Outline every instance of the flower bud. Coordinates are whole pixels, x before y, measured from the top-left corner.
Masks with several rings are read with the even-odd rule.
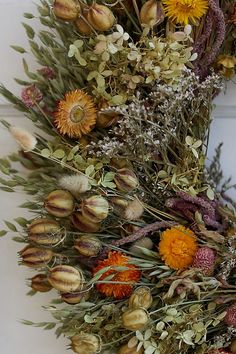
[[[118,351],[118,354],[143,354],[144,352],[143,348],[140,348],[137,352],[137,347],[135,347],[129,348],[128,344],[123,345]]]
[[[85,14],[84,13],[83,17],[78,17],[74,23],[76,28],[80,34],[87,36],[91,35],[93,31],[92,28],[92,26],[88,26],[90,25],[86,22],[87,18]],[[83,19],[85,18],[85,20]]]
[[[60,226],[56,221],[45,218],[40,218],[35,220],[29,225],[28,230],[29,236],[29,240],[34,242],[40,245],[52,245],[56,244],[61,240],[61,236],[60,231],[61,230]]]
[[[85,292],[77,291],[78,292],[62,293],[61,295],[61,299],[65,302],[72,305],[80,303],[82,299],[87,299],[89,296],[89,292]]]
[[[119,191],[129,192],[138,187],[138,180],[136,176],[133,171],[127,168],[123,168],[119,170],[114,178],[115,183]]]
[[[81,334],[74,335],[71,339],[71,347],[74,352],[80,354],[93,354],[100,350],[100,342],[98,337],[92,334],[88,333],[79,333]]]
[[[153,26],[157,24],[160,24],[164,19],[165,15],[163,7],[160,1],[152,0],[147,0],[149,1],[145,2],[141,9],[140,14],[140,20],[141,24],[144,24],[149,26]]]
[[[136,289],[130,297],[129,300],[129,307],[132,308],[139,308],[141,307],[147,309],[152,305],[153,299],[149,288],[147,287],[140,287]]]
[[[79,3],[73,0],[55,0],[53,6],[53,10],[56,17],[66,21],[72,21],[76,19],[80,12],[80,7]]]
[[[53,192],[49,193],[44,202],[45,209],[49,212],[48,213],[53,215],[57,217],[66,217],[70,215],[73,212],[74,208],[74,202],[73,197],[68,191],[60,190],[54,190]]]
[[[101,225],[98,223],[93,222],[89,219],[82,215],[81,213],[77,212],[72,215],[72,222],[75,228],[82,232],[87,232],[91,233],[99,231]]]
[[[59,291],[63,293],[67,293],[82,289],[84,280],[83,276],[82,271],[75,268],[71,266],[65,265],[60,265],[53,267],[50,271],[48,276],[48,280],[53,287]]]
[[[145,310],[141,308],[136,308],[138,309],[132,309],[128,310],[123,313],[122,318],[123,326],[127,329],[131,331],[135,331],[140,330],[145,326],[148,321],[148,316]]]
[[[97,195],[96,196],[92,196],[82,201],[81,205],[81,209],[82,215],[93,222],[97,223],[102,221],[103,220],[108,216],[109,206],[108,202],[107,201],[104,197]]]
[[[50,262],[54,254],[53,253],[50,249],[45,249],[36,247],[29,245],[28,245],[19,252],[20,255],[22,259],[22,264],[29,267],[38,268],[43,267],[48,263]]]
[[[51,284],[49,283],[46,275],[44,274],[36,274],[31,280],[31,288],[36,291],[39,292],[47,292],[51,290],[52,288]]]
[[[89,9],[87,17],[89,22],[94,28],[95,29],[99,31],[106,31],[110,29],[113,25],[115,21],[115,18],[112,12],[107,6],[101,5],[95,3]]]
[[[81,254],[88,257],[93,257],[97,256],[100,252],[102,247],[101,243],[97,237],[90,235],[83,235],[76,239],[75,242],[74,248]]]

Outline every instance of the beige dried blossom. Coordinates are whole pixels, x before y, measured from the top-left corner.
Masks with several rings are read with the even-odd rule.
[[[64,189],[69,191],[74,194],[79,194],[84,193],[90,189],[89,179],[84,175],[80,174],[75,174],[73,175],[65,175],[61,177],[60,178],[58,182],[59,186]]]
[[[37,143],[37,139],[30,133],[26,130],[20,127],[19,127],[14,126],[9,128],[10,132],[16,141],[25,152],[34,150],[34,147],[35,149]]]
[[[130,202],[125,210],[125,218],[129,220],[138,220],[142,215],[144,211],[143,207],[141,203],[138,199],[136,199]]]

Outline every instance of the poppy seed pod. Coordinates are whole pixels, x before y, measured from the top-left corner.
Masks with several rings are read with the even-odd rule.
[[[44,205],[45,209],[49,212],[48,213],[57,217],[66,217],[70,215],[73,211],[74,209],[74,200],[72,195],[68,191],[62,190],[54,190],[53,192],[49,193],[49,195],[45,198]]]
[[[97,352],[100,348],[100,342],[98,337],[92,334],[88,333],[80,333],[82,334],[73,335],[75,336],[71,337],[71,348],[75,353],[82,354],[93,354]]]
[[[131,331],[135,331],[140,330],[145,326],[148,321],[148,316],[145,310],[141,308],[136,308],[138,309],[131,309],[124,312],[122,316],[123,327]]]
[[[77,290],[81,290],[83,286],[84,280],[82,271],[75,268],[71,266],[65,265],[59,265],[54,267],[49,271],[48,280],[53,287],[59,291],[63,293],[73,292]]]
[[[36,243],[40,245],[53,245],[57,243],[61,240],[61,236],[60,231],[61,230],[60,225],[56,221],[45,218],[40,218],[35,220],[29,225],[28,230],[28,234],[29,240]]]
[[[107,201],[104,197],[97,195],[88,198],[82,201],[81,205],[81,209],[82,215],[93,222],[97,223],[102,221],[103,220],[108,216],[109,206],[108,202]]]
[[[141,307],[147,309],[152,305],[153,299],[149,288],[147,287],[140,287],[136,289],[130,297],[129,300],[129,307],[132,308],[139,308]]]
[[[83,35],[87,36],[91,35],[93,31],[92,26],[91,26],[86,22],[87,18],[87,17],[84,13],[83,17],[79,17],[75,20],[74,24],[79,33]]]
[[[53,6],[53,10],[56,17],[66,21],[72,21],[76,19],[80,12],[80,7],[79,3],[73,0],[55,0]]]
[[[140,348],[137,352],[137,347],[135,347],[129,348],[128,344],[123,345],[118,351],[118,354],[143,354],[144,352],[143,348]]]
[[[36,247],[29,245],[28,245],[19,252],[20,257],[21,256],[23,265],[34,268],[39,268],[43,267],[48,263],[50,262],[54,254],[53,253],[50,249],[45,249]]]
[[[77,239],[75,240],[74,247],[79,253],[85,256],[89,257],[93,257],[97,256],[100,252],[102,247],[102,245],[98,238],[94,236],[90,235],[82,235]]]
[[[82,299],[88,299],[89,295],[89,292],[76,291],[76,292],[65,293],[61,293],[61,299],[65,302],[72,305],[80,303]]]
[[[157,24],[160,24],[164,19],[165,15],[162,3],[160,1],[152,0],[147,0],[149,1],[145,2],[141,9],[140,14],[140,20],[141,24],[144,24],[149,26],[153,26]]]
[[[137,188],[138,184],[138,180],[134,172],[131,170],[127,168],[123,168],[119,170],[118,171],[114,177],[114,181],[118,190],[125,192],[129,192]]]
[[[52,288],[51,284],[49,283],[46,275],[44,274],[38,274],[31,278],[31,288],[36,291],[41,292],[47,292],[51,290]]]
[[[95,223],[88,219],[80,213],[78,212],[77,212],[73,214],[71,219],[73,224],[75,228],[82,232],[87,232],[91,233],[99,231],[100,227],[100,223]]]
[[[107,6],[101,5],[94,3],[90,8],[87,15],[87,18],[89,22],[93,27],[95,29],[99,31],[106,31],[110,29],[113,25],[115,21],[115,18],[112,12]]]

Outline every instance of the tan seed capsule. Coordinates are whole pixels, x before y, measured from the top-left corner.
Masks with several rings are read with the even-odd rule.
[[[73,0],[55,0],[53,6],[53,10],[56,17],[66,21],[72,21],[76,19],[80,12],[80,7],[79,3]]]
[[[118,190],[125,192],[129,192],[137,188],[138,184],[138,180],[136,176],[133,171],[127,168],[123,168],[119,170],[115,176],[114,180]]]
[[[87,17],[89,22],[93,27],[95,29],[99,31],[106,31],[110,29],[114,25],[115,19],[115,18],[112,12],[107,6],[101,5],[94,3],[90,8],[88,12]]]
[[[87,300],[89,296],[89,294],[88,292],[78,291],[79,292],[66,293],[62,293],[61,295],[61,299],[65,302],[72,305],[80,303],[82,299]]]
[[[71,347],[74,352],[80,354],[93,354],[100,350],[100,342],[98,337],[92,334],[88,333],[82,333],[80,334],[74,335],[71,339]]]
[[[91,233],[99,231],[101,225],[98,223],[92,222],[92,221],[88,219],[80,213],[78,212],[77,212],[72,215],[72,222],[75,228],[82,232],[87,232]]]
[[[157,24],[159,24],[164,20],[165,16],[165,15],[162,3],[160,1],[152,0],[147,0],[149,1],[145,2],[141,9],[140,14],[140,20],[142,24],[145,24],[149,26],[153,26]]]
[[[48,280],[53,287],[59,291],[63,293],[67,293],[82,289],[84,280],[83,276],[82,271],[75,268],[71,266],[65,265],[60,265],[53,267],[50,271],[48,276]]]
[[[31,280],[31,288],[36,291],[41,292],[47,292],[51,290],[52,288],[51,284],[49,283],[46,275],[44,274],[36,274]]]
[[[29,267],[35,268],[39,268],[43,267],[48,263],[50,262],[54,254],[51,250],[47,249],[40,248],[29,245],[28,245],[19,252],[20,255],[22,259],[22,264]]]
[[[93,257],[97,256],[100,252],[102,247],[101,243],[97,237],[90,235],[82,235],[77,239],[75,240],[74,247],[79,253],[85,256],[89,257]]]
[[[125,209],[126,209],[128,205],[128,201],[126,199],[118,197],[114,197],[112,198],[111,198],[110,202],[113,208],[113,212],[117,215],[124,216]]]
[[[140,287],[136,289],[130,297],[129,300],[129,307],[132,308],[139,308],[141,307],[147,309],[152,305],[153,299],[149,288],[147,287]]]
[[[128,344],[123,345],[118,351],[118,354],[142,354],[144,353],[143,348],[142,348],[137,351],[137,347],[134,347],[130,348],[129,349]]]
[[[40,245],[53,245],[57,243],[61,240],[61,236],[62,236],[60,232],[61,230],[60,225],[56,221],[45,218],[40,218],[35,220],[29,225],[28,230],[29,240],[36,243]]]
[[[141,329],[145,326],[148,321],[148,316],[145,310],[141,308],[136,308],[138,309],[132,309],[128,310],[123,313],[122,318],[123,326],[127,329],[131,331],[136,331]]]
[[[56,190],[52,192],[46,197],[46,198],[44,202],[45,209],[49,212],[48,213],[57,217],[66,217],[70,215],[73,212],[74,208],[74,201],[73,197],[68,191],[60,190]]]
[[[86,23],[87,17],[84,13],[83,17],[78,17],[74,23],[76,28],[80,34],[87,36],[91,35],[93,31],[91,24],[90,26],[87,22]]]
[[[97,223],[102,221],[103,220],[108,216],[109,206],[108,202],[107,201],[104,197],[97,195],[96,196],[92,196],[82,201],[81,205],[81,209],[82,215],[93,222]]]

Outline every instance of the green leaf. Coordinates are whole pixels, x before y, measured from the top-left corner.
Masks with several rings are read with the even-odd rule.
[[[85,171],[86,176],[91,176],[93,173],[95,169],[93,165],[91,165],[87,167]]]
[[[61,149],[57,149],[57,150],[53,152],[52,156],[56,158],[61,159],[65,156],[65,152]]]
[[[56,323],[50,323],[46,325],[44,329],[46,330],[50,330],[54,328],[56,325]]]
[[[35,33],[32,27],[25,23],[22,23],[22,24],[26,31],[27,35],[29,38],[29,39],[33,39],[35,35]]]
[[[28,19],[32,19],[36,17],[32,14],[30,13],[24,13],[23,16]]]
[[[16,51],[22,54],[26,53],[26,50],[22,47],[14,45],[9,46]]]
[[[0,237],[5,236],[6,235],[8,231],[4,230],[1,230],[0,233]]]
[[[12,188],[8,187],[0,187],[0,189],[6,192],[14,192],[14,190]]]
[[[50,157],[51,155],[51,153],[49,149],[46,148],[41,150],[41,155],[46,158]]]
[[[15,225],[10,222],[6,221],[4,221],[4,222],[8,228],[10,230],[14,232],[17,232],[17,230],[15,226]]]
[[[14,219],[19,225],[23,227],[27,226],[28,222],[29,223],[27,219],[26,221],[26,219],[22,217],[19,217]]]

